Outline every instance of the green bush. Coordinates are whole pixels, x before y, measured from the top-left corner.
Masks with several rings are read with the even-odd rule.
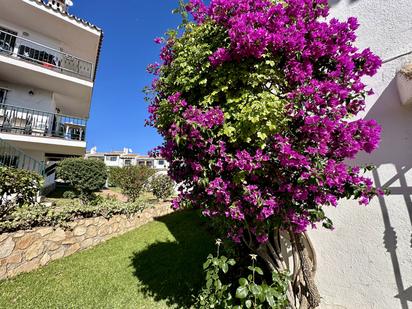
[[[123,175],[123,169],[119,167],[109,167],[108,170],[108,183],[110,187],[120,187],[121,180]]]
[[[68,223],[75,220],[84,218],[103,217],[108,219],[116,215],[132,215],[141,212],[149,206],[141,201],[130,203],[126,203],[111,199],[100,199],[98,205],[92,204],[83,204],[77,200],[71,201],[58,207],[48,207],[42,204],[38,204],[29,206],[25,205],[17,209],[8,216],[6,220],[0,221],[0,233],[10,232],[18,230],[29,229],[36,227],[44,226],[63,227],[68,227]]]
[[[103,161],[92,159],[74,158],[70,158],[59,162],[57,170],[57,177],[69,184],[78,192],[80,199],[84,202],[90,201],[95,197],[94,193],[100,191],[105,185],[107,178],[107,169]]]
[[[174,192],[174,182],[169,176],[165,175],[156,175],[151,179],[150,186],[153,193],[158,199],[164,199],[168,198],[172,196]]]
[[[42,186],[42,177],[36,173],[20,169],[4,167],[0,167],[0,219],[7,215],[16,208],[26,204],[31,205],[35,204],[37,199],[38,194]]]
[[[62,196],[63,198],[68,199],[73,199],[77,197],[78,196],[74,193],[76,192],[70,191],[65,191]]]
[[[290,277],[285,273],[280,273],[275,271],[270,274],[265,274],[262,268],[256,265],[257,255],[251,253],[252,265],[247,267],[249,274],[245,277],[230,278],[228,283],[224,283],[228,280],[227,273],[236,263],[234,259],[229,259],[224,256],[219,256],[219,252],[220,240],[217,240],[218,248],[216,258],[211,253],[202,267],[206,273],[206,283],[202,290],[196,298],[194,307],[199,309],[218,308],[231,308],[235,309],[246,308],[262,309],[267,308],[279,309],[288,308],[288,302],[286,294]]]
[[[120,186],[122,193],[128,197],[129,201],[133,202],[137,200],[143,190],[145,186],[148,182],[149,178],[154,175],[155,171],[154,169],[144,166],[132,166],[126,167],[121,169],[121,175]]]

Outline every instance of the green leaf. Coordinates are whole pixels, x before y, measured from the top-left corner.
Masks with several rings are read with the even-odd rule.
[[[242,299],[246,298],[249,292],[247,287],[241,286],[237,288],[236,293],[236,298]]]
[[[210,266],[211,262],[211,260],[207,260],[203,265],[203,269],[205,270],[206,269]]]
[[[240,278],[239,281],[240,286],[247,286],[248,284],[248,280],[245,278]]]
[[[229,268],[227,263],[224,263],[222,266],[222,271],[225,273],[227,273]]]
[[[271,295],[267,295],[266,297],[266,301],[267,301],[270,307],[274,307],[276,303],[275,304],[275,300],[273,296]]]
[[[251,308],[252,306],[252,301],[250,300],[246,300],[245,304],[246,308]]]
[[[259,295],[262,291],[262,288],[256,284],[252,284],[249,288],[252,294],[255,296]]]
[[[264,275],[263,270],[259,267],[255,267],[255,271],[260,275]]]
[[[211,288],[209,287],[211,287],[213,282],[212,279],[208,279],[210,280],[207,280],[206,284],[206,288],[209,289]]]

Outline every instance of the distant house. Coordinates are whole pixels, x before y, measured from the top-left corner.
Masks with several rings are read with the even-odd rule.
[[[97,152],[96,146],[86,153],[85,158],[89,159],[93,158],[94,159],[102,160],[108,167],[114,167],[141,166],[147,166],[153,168],[157,170],[167,170],[169,166],[168,162],[162,158],[156,158],[150,157],[146,155],[141,155],[135,154],[128,148],[124,148],[123,151],[101,152]]]

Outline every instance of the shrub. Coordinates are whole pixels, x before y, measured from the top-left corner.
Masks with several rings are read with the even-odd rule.
[[[327,206],[337,206],[340,199],[355,199],[366,206],[374,196],[383,194],[364,173],[362,167],[347,165],[360,152],[370,153],[378,147],[380,139],[380,127],[375,120],[356,117],[366,106],[366,97],[372,93],[365,83],[365,77],[375,75],[382,62],[370,49],[361,50],[357,48],[355,31],[359,26],[355,17],[343,22],[329,16],[328,0],[263,0],[211,1],[191,0],[187,5],[181,0],[181,11],[185,18],[182,26],[156,41],[164,44],[160,56],[162,63],[150,65],[147,69],[155,75],[155,80],[147,90],[150,116],[149,124],[153,125],[164,138],[164,144],[153,153],[165,158],[170,162],[169,174],[176,183],[182,183],[180,195],[174,202],[176,209],[188,205],[200,208],[206,217],[220,218],[228,236],[236,243],[242,242],[267,262],[269,268],[282,272],[283,265],[275,259],[283,254],[281,238],[287,231],[296,260],[300,262],[290,266],[302,280],[295,280],[287,292],[291,307],[306,301],[314,308],[320,305],[320,296],[315,285],[304,232],[318,224],[333,230],[333,224],[324,211]],[[192,13],[193,21],[188,19],[186,9]]]
[[[120,187],[123,194],[127,196],[129,200],[133,202],[137,200],[144,188],[148,181],[150,177],[154,175],[155,171],[154,169],[144,166],[131,166],[122,168],[120,180]]]
[[[229,259],[224,256],[219,256],[219,249],[216,258],[211,253],[203,265],[206,275],[206,284],[196,299],[195,307],[200,309],[217,308],[252,308],[256,309],[261,308],[273,308],[280,309],[287,308],[288,303],[286,292],[288,287],[289,275],[282,273],[272,272],[269,278],[269,285],[266,281],[267,274],[264,273],[263,269],[256,265],[257,255],[251,254],[252,264],[248,267],[249,273],[246,277],[235,278],[237,282],[232,278],[232,283],[226,284],[227,278],[225,277],[228,273],[231,267],[236,264],[235,259]]]
[[[74,193],[76,192],[70,191],[65,191],[62,196],[63,198],[68,199],[73,199],[77,197],[78,196]]]
[[[53,226],[68,227],[67,223],[78,219],[96,217],[100,216],[108,219],[116,215],[132,215],[141,212],[149,206],[142,202],[126,203],[111,199],[101,199],[98,205],[81,203],[77,199],[66,204],[61,204],[56,208],[51,208],[42,204],[38,204],[29,206],[25,205],[15,210],[4,220],[0,220],[0,233],[16,231],[16,230],[29,229],[41,226]]]
[[[153,176],[150,182],[150,186],[153,193],[158,199],[165,199],[171,197],[174,192],[174,182],[169,176],[165,175],[157,175]]]
[[[70,158],[59,162],[57,170],[57,177],[61,179],[72,186],[79,194],[80,199],[84,202],[90,201],[94,197],[94,193],[102,189],[106,183],[107,177],[107,169],[104,163],[100,160],[76,158]]]
[[[123,175],[123,169],[119,167],[109,167],[108,170],[108,183],[110,187],[120,187],[121,179]]]
[[[32,205],[36,203],[38,195],[42,185],[42,177],[36,173],[20,169],[4,167],[0,167],[0,219],[7,215],[17,207],[19,207],[25,204]]]

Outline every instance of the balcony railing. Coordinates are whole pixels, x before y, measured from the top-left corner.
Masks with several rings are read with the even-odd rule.
[[[39,161],[26,154],[22,151],[12,146],[0,138],[0,166],[4,166],[28,170],[36,172],[44,176],[45,170],[45,166],[44,162]]]
[[[3,104],[0,104],[0,133],[7,133],[41,137],[53,137],[76,141],[85,141],[85,136],[87,123],[87,119],[76,118],[59,114],[44,112],[26,108]]]
[[[94,67],[92,63],[71,55],[28,39],[20,37],[9,32],[4,31],[0,29],[0,54],[20,59],[28,62],[33,63],[48,69],[68,75],[82,78],[90,81],[93,79]]]

